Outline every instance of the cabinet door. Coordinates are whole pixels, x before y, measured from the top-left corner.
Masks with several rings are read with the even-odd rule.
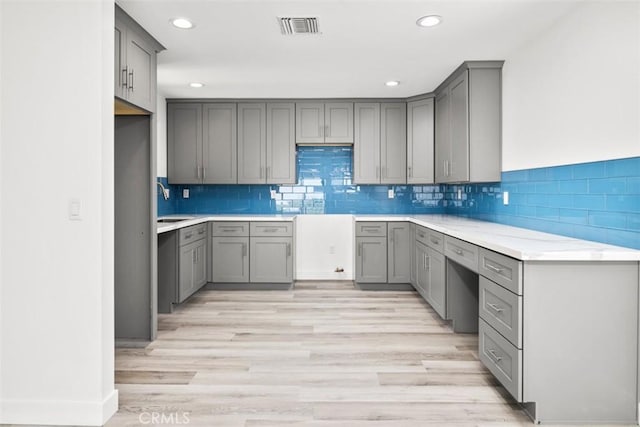
[[[450,84],[450,122],[451,160],[449,170],[448,181],[453,182],[469,181],[469,110],[468,87],[468,71],[466,71]]]
[[[211,251],[212,281],[220,283],[245,283],[249,282],[249,237],[213,237],[211,240]]]
[[[435,311],[444,319],[446,319],[446,292],[445,269],[445,259],[444,255],[436,251],[431,248],[427,248],[429,284],[427,291],[427,300]]]
[[[426,299],[429,277],[428,277],[427,254],[427,246],[419,242],[416,242],[415,264],[416,268],[416,290]]]
[[[416,227],[414,223],[410,223],[410,232],[409,236],[411,253],[410,254],[411,259],[410,268],[410,282],[415,289],[416,283],[416,266],[417,268],[416,259],[416,248],[415,235]]]
[[[353,128],[354,123],[353,110],[353,103],[329,103],[325,104],[325,132],[324,143],[354,143]]]
[[[206,184],[237,184],[237,171],[236,104],[218,104],[212,103],[203,105],[203,148],[202,181]]]
[[[356,282],[365,283],[387,283],[387,237],[358,237],[356,240]]]
[[[381,178],[380,182],[386,184],[406,184],[406,107],[406,103],[383,103],[381,106],[380,141],[380,160]]]
[[[354,153],[354,183],[361,184],[375,184],[380,183],[380,104],[376,103],[355,103],[355,130]]]
[[[207,239],[200,239],[194,249],[196,262],[194,265],[194,274],[193,278],[194,282],[194,286],[196,290],[200,289],[207,281]]]
[[[266,106],[262,103],[240,103],[237,105],[238,123],[237,145],[238,157],[237,161],[238,167],[238,184],[262,184],[266,183],[266,138],[267,134],[266,127]]]
[[[115,20],[114,61],[114,95],[121,98],[123,97],[125,84],[126,64],[125,25],[117,19]]]
[[[296,143],[324,143],[324,134],[325,130],[324,126],[325,122],[324,111],[324,103],[306,103],[296,103]]]
[[[252,237],[250,240],[250,281],[253,283],[291,283],[293,280],[293,257],[292,238],[288,237]]]
[[[178,263],[179,267],[178,298],[178,302],[181,303],[197,290],[194,278],[195,277],[196,253],[195,248],[198,242],[195,242],[179,247],[179,259]]]
[[[439,183],[448,181],[448,173],[451,153],[449,108],[450,100],[448,90],[445,88],[441,93],[436,96],[435,103],[435,181]]]
[[[388,225],[387,237],[388,241],[388,283],[410,283],[411,257],[410,232],[410,228],[408,223],[396,223],[390,222]]]
[[[133,30],[129,28],[126,33],[126,37],[127,79],[127,93],[126,97],[128,101],[151,112],[155,112],[156,95],[155,97],[156,71],[156,54],[153,48],[141,37]]]
[[[266,152],[267,158],[266,169],[266,175],[267,183],[280,184],[296,184],[296,166],[294,122],[294,113],[295,107],[293,103],[267,103],[267,125]]]
[[[407,183],[412,184],[427,184],[434,183],[434,98],[407,103]]]
[[[168,180],[170,184],[195,184],[201,182],[202,123],[202,105],[195,103],[177,103],[168,105],[167,128],[168,168]]]

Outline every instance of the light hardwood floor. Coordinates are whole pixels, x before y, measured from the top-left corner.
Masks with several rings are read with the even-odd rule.
[[[171,314],[159,316],[159,338],[144,349],[117,349],[116,354],[116,386],[120,394],[120,409],[106,426],[152,425],[152,416],[166,424],[212,427],[233,426],[401,427],[408,426],[531,426],[529,419],[477,359],[477,335],[455,334],[415,292],[362,291],[345,282],[298,282],[293,291],[201,291]]]

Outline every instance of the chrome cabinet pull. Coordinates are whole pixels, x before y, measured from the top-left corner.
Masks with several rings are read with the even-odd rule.
[[[459,255],[463,255],[464,252],[461,250],[457,248],[454,248],[453,251],[454,252]]]
[[[362,252],[362,244],[359,244],[358,247],[357,255],[360,256],[361,256]]]
[[[287,243],[287,251],[286,253],[287,257],[291,256],[291,244],[289,243]]]
[[[496,363],[500,363],[503,358],[497,355],[495,351],[496,350],[490,349],[489,348],[488,353],[494,358],[494,362]]]
[[[497,273],[500,273],[504,270],[500,268],[499,268],[488,263],[485,263],[485,266],[489,269]]]
[[[439,240],[434,238],[430,238],[430,241],[435,244],[439,244]]]
[[[423,233],[418,233],[418,235],[422,238],[426,237],[425,236],[425,234]]]
[[[130,79],[128,89],[133,91],[134,89],[134,71],[132,68],[129,74]]]
[[[325,125],[325,137],[330,137],[330,127],[329,125]]]
[[[200,174],[201,176],[200,170],[200,166],[198,166],[197,165],[196,170],[197,179],[200,180]]]
[[[127,80],[128,72],[128,67],[125,67],[122,71],[122,82],[121,86],[125,88],[129,87],[128,86],[128,78]]]
[[[201,235],[205,233],[205,230],[204,229],[200,229],[198,232],[199,235]]]
[[[406,169],[408,169],[408,177],[412,177],[412,167],[410,166]]]
[[[192,233],[185,235],[185,239],[190,239],[192,237]]]
[[[247,253],[247,245],[246,243],[242,243],[242,257],[246,257]]]
[[[496,313],[500,313],[500,312],[504,311],[502,308],[492,303],[487,303],[487,306],[494,310]]]
[[[203,165],[202,169],[203,181],[207,180],[206,179],[206,169]]]

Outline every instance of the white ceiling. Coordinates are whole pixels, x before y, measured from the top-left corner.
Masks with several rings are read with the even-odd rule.
[[[582,0],[478,0],[472,1],[378,0],[117,0],[118,4],[168,49],[158,55],[158,84],[160,93],[169,98],[280,98],[405,97],[431,91],[464,60],[499,60],[542,32]],[[277,20],[279,16],[297,17],[318,16],[321,35],[282,36]],[[418,17],[435,13],[443,17],[443,24],[432,28],[421,28],[414,24]],[[188,17],[196,23],[192,30],[177,30],[168,21],[175,17]],[[400,86],[391,89],[383,84],[389,80],[400,80]],[[206,86],[199,89],[189,88],[188,82],[203,82]]]

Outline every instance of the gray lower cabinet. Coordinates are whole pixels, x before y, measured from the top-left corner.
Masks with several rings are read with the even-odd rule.
[[[428,274],[427,253],[427,246],[420,242],[421,241],[416,241],[415,246],[415,257],[416,281],[415,286],[416,290],[420,293],[422,297],[426,299],[429,278]]]
[[[446,319],[446,293],[445,258],[443,254],[427,246],[427,251],[428,282],[425,298],[435,311],[439,314],[441,318]]]
[[[255,283],[291,283],[293,280],[293,243],[291,237],[251,237],[250,242],[250,282]]]
[[[356,237],[357,250],[356,259],[356,282],[365,283],[387,283],[387,237]]]
[[[245,283],[249,281],[249,237],[226,237],[216,236],[211,238],[211,281],[222,283]]]
[[[412,243],[410,225],[406,222],[389,222],[387,225],[388,265],[387,269],[388,277],[387,283],[411,283],[411,251]]]
[[[436,89],[435,110],[435,182],[478,182],[499,181],[501,168],[501,75],[502,61],[470,61],[464,63]]]
[[[446,272],[446,258],[440,250],[443,245],[444,238],[441,234],[421,226],[416,226],[414,245],[414,265],[416,282],[414,287],[439,315],[442,319],[447,319],[446,300],[447,293]]]
[[[410,283],[415,289],[416,285],[416,274],[417,270],[416,257],[416,244],[415,240],[416,232],[416,226],[414,223],[410,223],[410,231],[409,238],[411,243],[410,246],[410,255],[411,259],[410,266]]]
[[[179,230],[178,268],[177,302],[181,303],[203,286],[207,280],[207,253],[206,224],[200,224]]]

